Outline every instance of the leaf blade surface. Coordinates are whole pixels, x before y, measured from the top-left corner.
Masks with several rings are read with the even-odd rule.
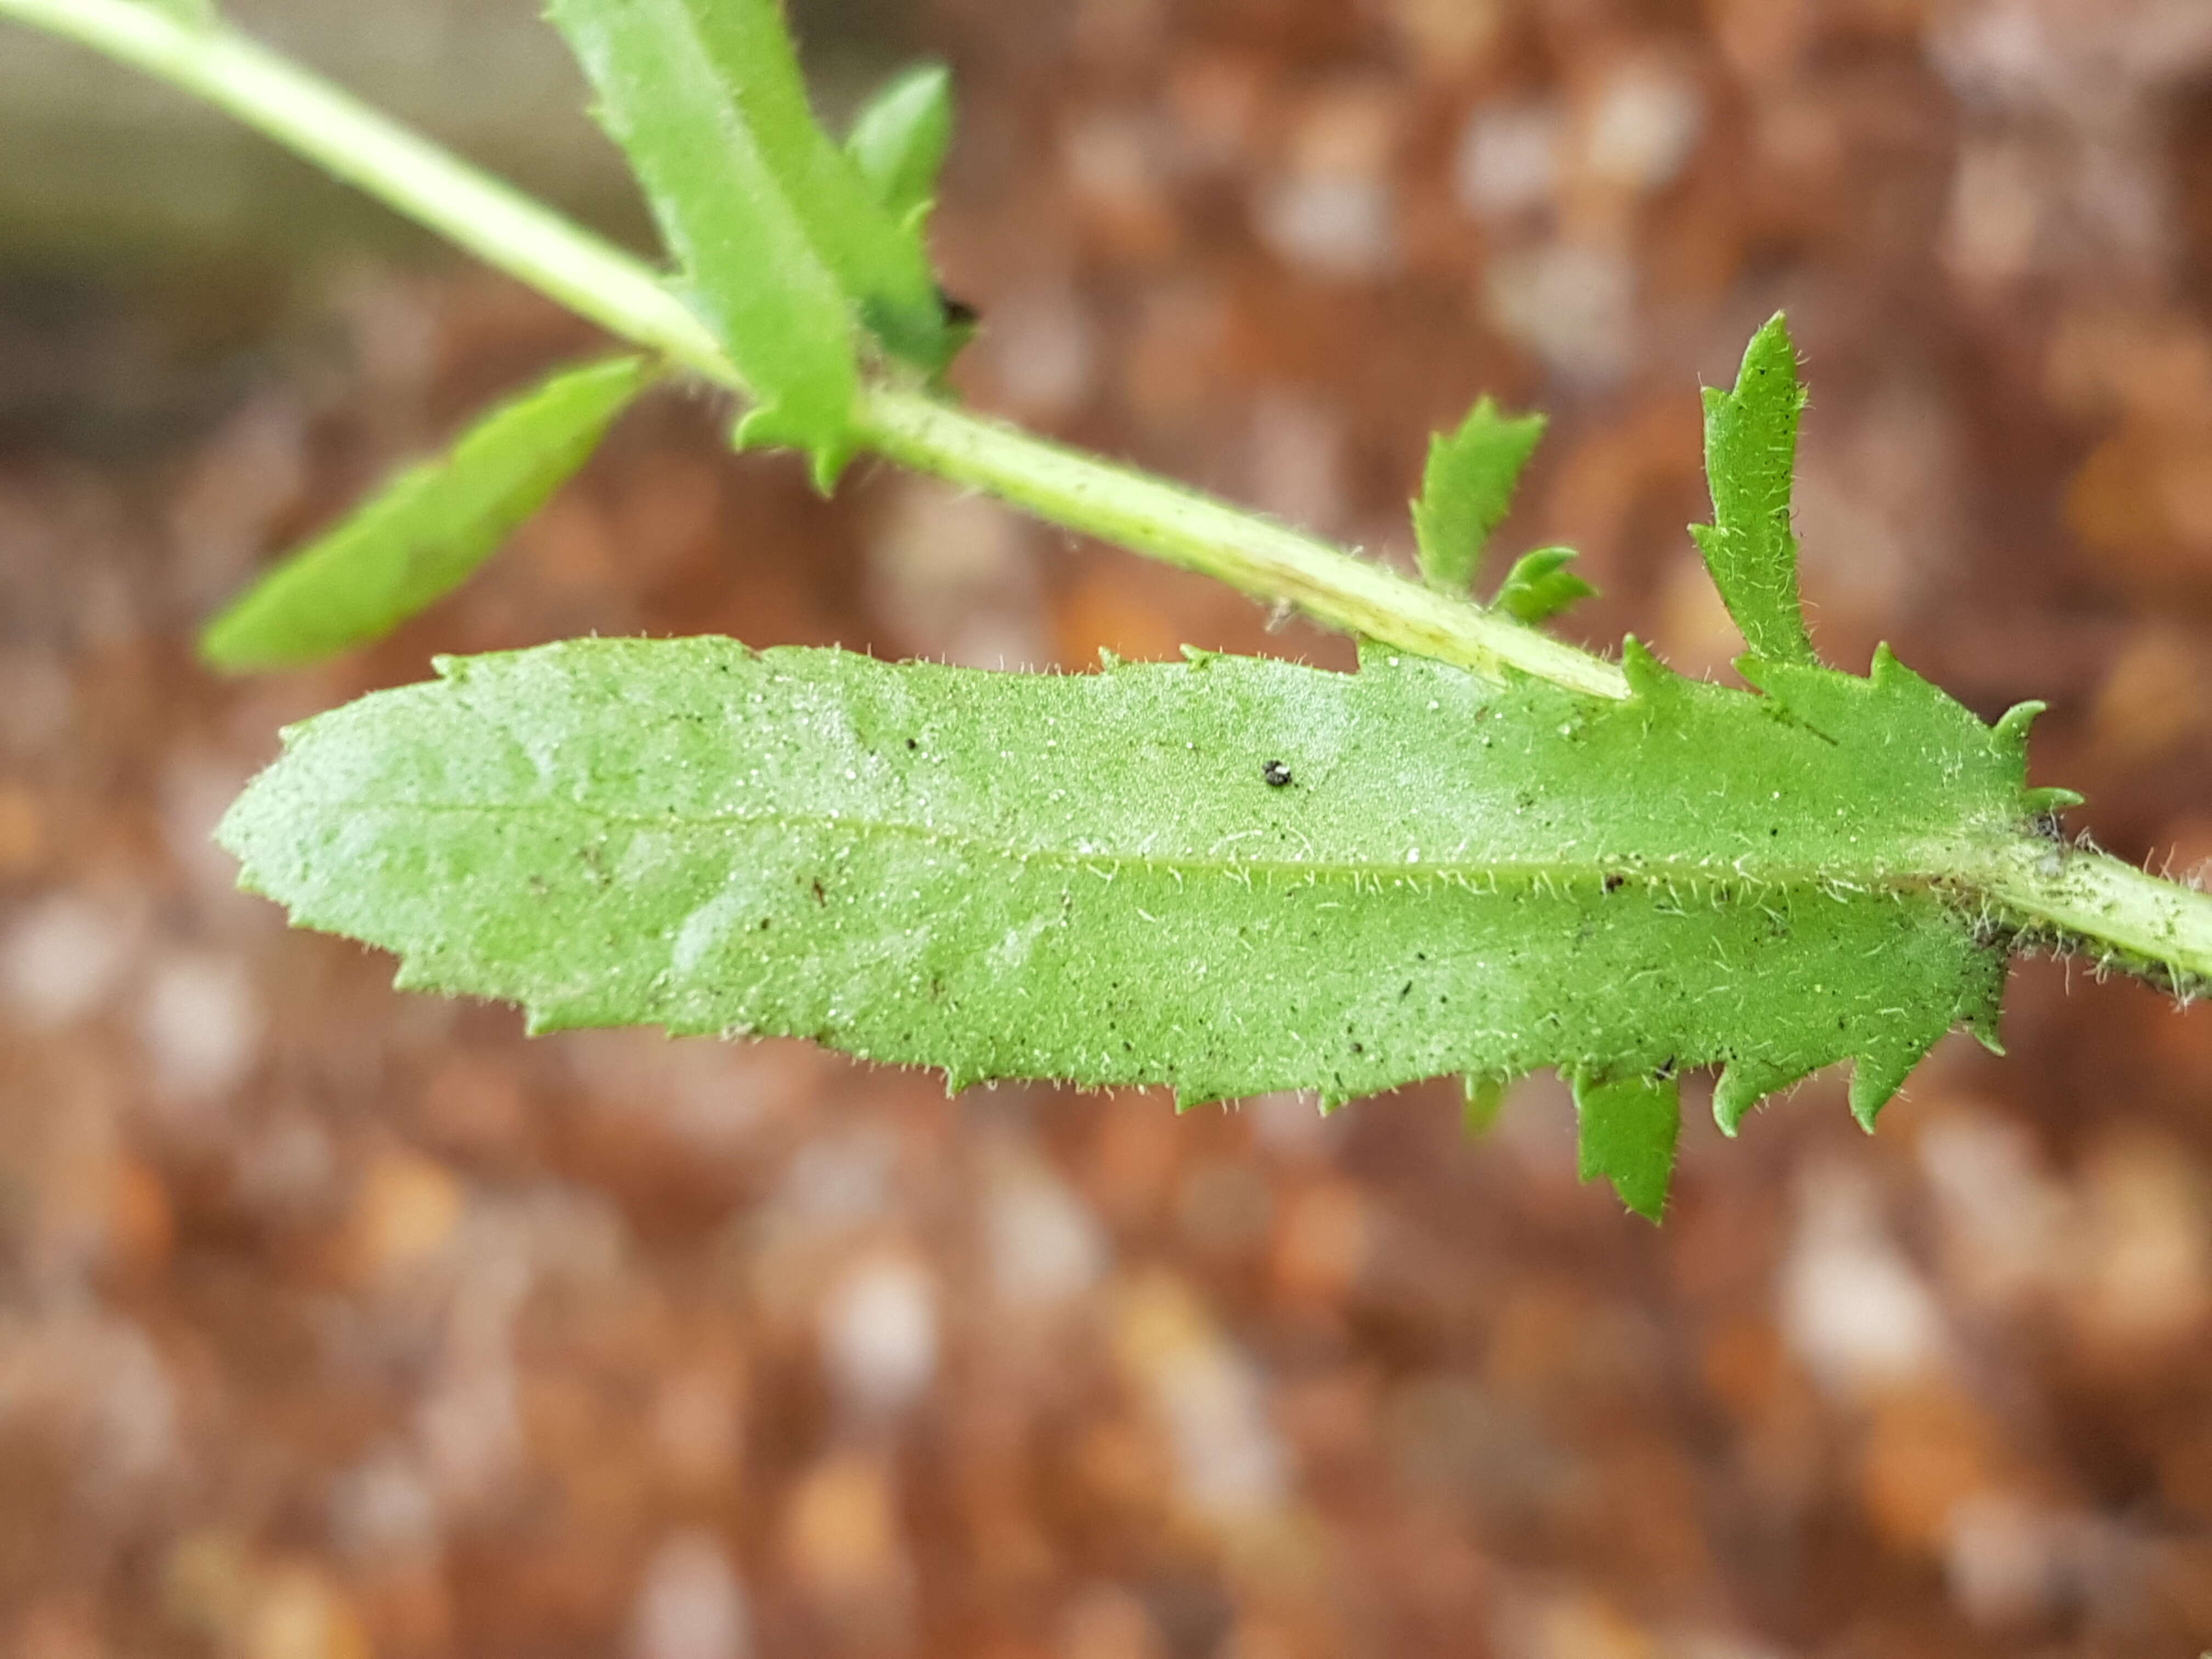
[[[1431,586],[1461,595],[1473,585],[1491,536],[1509,513],[1520,478],[1547,425],[1541,414],[1514,417],[1503,414],[1492,398],[1484,396],[1458,429],[1432,437],[1422,489],[1413,513],[1421,572]]]
[[[1798,544],[1790,520],[1798,430],[1808,398],[1798,375],[1795,349],[1784,317],[1777,315],[1750,342],[1734,390],[1708,388],[1705,394],[1708,478],[1715,506],[1715,523],[1692,528],[1712,578],[1753,654],[1774,662],[1809,663],[1816,660],[1805,622],[1799,592]]]
[[[932,62],[916,64],[899,73],[870,100],[855,118],[845,149],[884,210],[902,225],[919,225],[935,201],[940,173],[951,147],[954,121],[951,77],[945,64]]]
[[[375,641],[460,586],[587,460],[615,420],[653,381],[647,359],[629,356],[561,372],[478,420],[443,459],[407,469],[341,523],[264,575],[203,631],[200,653],[210,665],[234,673],[302,666]]]
[[[289,905],[297,921],[396,951],[407,986],[520,1001],[541,1030],[602,1023],[807,1036],[867,1059],[945,1068],[956,1084],[1013,1077],[1172,1086],[1188,1101],[1306,1087],[1334,1102],[1437,1074],[1510,1078],[1545,1066],[1606,1079],[1714,1064],[1775,1090],[1832,1060],[1874,1055],[1883,1075],[1995,1006],[2004,960],[1930,878],[1962,841],[2012,833],[2022,791],[2017,763],[1968,712],[1893,664],[1869,682],[1821,670],[1776,671],[1767,698],[1685,682],[1632,652],[1633,701],[1602,705],[1534,683],[1504,690],[1443,666],[1373,654],[1356,677],[1237,658],[1065,677],[1010,675],[702,641],[580,642],[444,665],[444,681],[377,695],[307,724],[223,826],[249,884]]]
[[[866,325],[891,353],[932,372],[942,367],[945,353],[944,313],[917,225],[886,205],[847,149],[834,143],[812,112],[797,52],[779,0],[681,0],[742,124],[754,138],[774,179],[798,212],[812,243]]]
[[[733,94],[711,52],[701,17],[708,0],[551,0],[547,15],[568,40],[596,92],[599,118],[628,157],[695,301],[758,402],[738,427],[741,445],[784,445],[807,452],[823,487],[832,484],[853,452],[852,419],[860,371],[854,304],[780,172],[776,146]]]

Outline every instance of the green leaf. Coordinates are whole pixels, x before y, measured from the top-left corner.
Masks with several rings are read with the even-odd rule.
[[[1751,665],[1765,696],[1684,680],[1629,642],[1630,702],[1588,700],[1530,679],[1504,688],[1443,665],[1370,652],[1356,676],[1221,656],[1076,676],[1012,675],[703,640],[582,641],[441,665],[442,681],[375,695],[301,726],[222,827],[250,885],[289,907],[295,921],[396,951],[402,985],[521,1002],[534,1030],[639,1023],[687,1032],[801,1035],[870,1060],[944,1068],[955,1085],[1012,1077],[1174,1087],[1187,1104],[1304,1087],[1329,1104],[1439,1073],[1510,1079],[1545,1066],[1600,1082],[1718,1065],[1728,1103],[1856,1057],[1869,1091],[1890,1086],[1948,1028],[1994,1018],[2005,951],[1948,892],[1950,872],[2020,842],[2025,792],[2018,749],[1883,653],[1870,679],[1797,665]],[[1601,1132],[1592,1154],[1652,1208],[1651,1146],[1634,1161]]]
[[[877,200],[898,223],[918,227],[926,220],[936,197],[939,179],[951,143],[954,118],[951,71],[941,64],[922,63],[902,72],[874,95],[856,118],[845,148]]]
[[[887,209],[854,161],[816,121],[779,0],[553,0],[550,15],[577,51],[599,95],[602,116],[643,180],[670,242],[763,405],[741,429],[741,442],[795,442],[816,453],[818,471],[833,477],[850,441],[843,434],[856,372],[849,320],[855,316],[888,351],[933,374],[949,359],[945,319],[918,228]]]
[[[757,402],[737,430],[740,446],[787,445],[810,453],[818,485],[830,488],[855,447],[851,425],[860,374],[856,293],[817,236],[826,217],[794,191],[789,155],[805,143],[787,130],[794,120],[827,147],[799,98],[796,113],[771,91],[744,100],[717,59],[774,0],[741,0],[726,8],[710,0],[553,0],[548,15],[574,50],[597,93],[599,118],[627,154],[695,300]],[[762,79],[773,84],[776,65],[757,65]]]
[[[626,356],[562,372],[479,420],[444,459],[409,468],[341,524],[267,573],[205,629],[199,646],[204,660],[228,672],[250,672],[303,665],[378,640],[461,585],[588,459],[616,418],[654,379],[647,359]]]
[[[1707,466],[1717,523],[1691,528],[1721,595],[1753,654],[1773,662],[1814,662],[1799,595],[1798,546],[1790,521],[1798,428],[1808,398],[1798,377],[1795,349],[1784,317],[1778,314],[1752,339],[1733,392],[1709,387],[1705,392]]]
[[[1671,1069],[1662,1073],[1597,1083],[1578,1077],[1574,1086],[1579,1127],[1578,1173],[1583,1181],[1607,1178],[1629,1209],[1656,1223],[1662,1218],[1672,1175],[1680,1127],[1679,1085]]]
[[[1457,431],[1432,438],[1421,497],[1413,506],[1422,574],[1432,587],[1460,595],[1472,586],[1490,537],[1508,514],[1520,478],[1547,427],[1543,415],[1510,417],[1502,415],[1492,399],[1485,396]]]
[[[1516,562],[1493,601],[1493,606],[1530,627],[1540,627],[1586,598],[1595,597],[1598,589],[1565,568],[1578,556],[1574,550],[1558,547],[1534,550]]]
[[[918,226],[887,207],[846,149],[834,141],[813,114],[781,0],[683,0],[696,25],[702,42],[780,186],[804,218],[810,236],[872,333],[891,354],[933,373],[945,359],[944,311]]]

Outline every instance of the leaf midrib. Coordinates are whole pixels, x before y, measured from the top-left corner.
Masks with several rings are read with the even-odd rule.
[[[1956,849],[1914,842],[1911,851],[1928,854],[1872,866],[1785,864],[1744,869],[1740,863],[1686,862],[1632,855],[1610,861],[1513,860],[1472,863],[1447,860],[1385,862],[1339,860],[1243,860],[1021,847],[977,835],[913,823],[824,812],[624,813],[570,801],[539,801],[521,805],[456,802],[321,799],[316,805],[324,811],[525,818],[556,812],[607,826],[700,830],[754,826],[810,831],[857,830],[864,836],[902,837],[1023,863],[1042,861],[1097,873],[1093,866],[1245,878],[1261,875],[1385,878],[1466,888],[1470,878],[1508,876],[1531,887],[1546,879],[1600,884],[1615,876],[1650,887],[1668,879],[1712,884],[1748,883],[1765,889],[1832,891],[1838,887],[1863,889],[1854,896],[1975,886]]]

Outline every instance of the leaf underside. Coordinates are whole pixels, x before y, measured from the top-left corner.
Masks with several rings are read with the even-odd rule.
[[[460,586],[589,458],[615,420],[652,382],[654,374],[645,358],[627,356],[562,372],[479,420],[444,459],[409,468],[340,525],[265,574],[204,630],[200,652],[210,665],[228,671],[247,672],[304,665],[375,641]]]
[[[2005,962],[1934,874],[2017,830],[2026,809],[2022,731],[1991,729],[1883,653],[1870,680],[1803,665],[1746,663],[1760,696],[1682,680],[1630,642],[1631,701],[1600,703],[1534,681],[1502,688],[1447,666],[1370,652],[1356,676],[1231,657],[1066,677],[1004,674],[702,640],[581,641],[440,665],[443,680],[375,695],[300,726],[221,830],[249,885],[289,906],[295,921],[397,952],[400,985],[523,1004],[533,1030],[651,1023],[677,1032],[800,1036],[875,1060],[945,1068],[955,1087],[995,1078],[1172,1086],[1185,1104],[1309,1088],[1329,1104],[1440,1073],[1494,1080],[1558,1066],[1583,1100],[1586,1164],[1648,1213],[1664,1198],[1678,1069],[1723,1066],[1717,1108],[1729,1129],[1758,1099],[1837,1060],[1855,1059],[1866,1116],[1952,1025],[1993,1031]]]

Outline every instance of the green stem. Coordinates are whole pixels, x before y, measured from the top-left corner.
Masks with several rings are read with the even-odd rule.
[[[2154,981],[2179,997],[2212,994],[2212,896],[2156,877],[2111,856],[2029,839],[2008,848],[1977,884],[2008,924],[2063,950],[2082,954]]]
[[[645,264],[319,78],[220,24],[196,26],[138,0],[0,0],[0,14],[82,42],[205,100],[290,149],[608,329],[733,386],[738,383],[711,333]]]
[[[1508,667],[1589,695],[1624,700],[1628,687],[1620,669],[1536,631],[1443,595],[1264,518],[1164,480],[1109,463],[918,395],[879,387],[865,393],[858,425],[865,444],[896,462],[988,492],[1042,518],[1222,580],[1257,599],[1291,604],[1326,624],[1498,678]]]
[[[0,0],[0,14],[68,36],[197,94],[483,259],[608,329],[738,392],[744,385],[707,328],[647,265],[223,26],[197,26],[137,0]],[[1293,605],[1324,623],[1496,677],[1510,668],[1595,696],[1625,699],[1627,686],[1618,668],[1510,620],[1436,592],[1329,545],[1205,496],[908,392],[877,387],[865,392],[857,422],[863,441],[899,462],[992,494],[1048,520],[1220,579],[1256,598]]]
[[[233,31],[134,0],[0,0],[0,15],[76,40],[198,95],[604,327],[742,395],[744,384],[708,329],[647,265]],[[865,443],[891,459],[993,495],[1047,520],[1223,580],[1259,599],[1291,604],[1331,626],[1495,677],[1509,668],[1599,697],[1626,698],[1626,681],[1615,665],[1226,503],[904,391],[878,386],[865,392],[855,418]],[[1971,882],[2009,924],[2162,979],[2185,994],[2212,985],[2212,899],[2110,859],[2027,842],[2002,854]]]

